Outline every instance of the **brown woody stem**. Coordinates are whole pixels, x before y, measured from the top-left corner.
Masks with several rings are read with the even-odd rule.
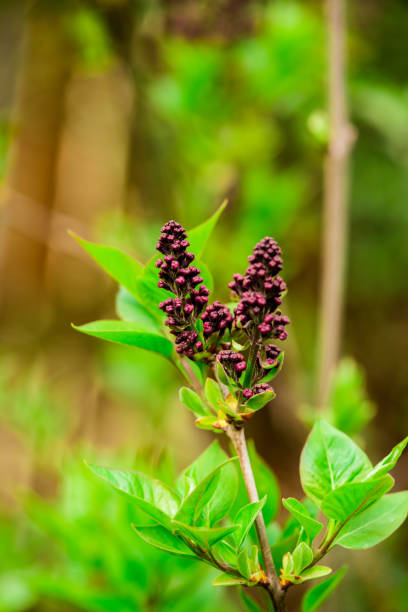
[[[268,581],[266,587],[268,591],[275,608],[276,612],[286,612],[285,592],[281,586],[272,557],[262,512],[260,512],[255,520],[255,524],[266,574]],[[251,503],[259,501],[259,498],[247,448],[244,430],[243,428],[236,428],[234,424],[230,424],[228,428],[227,433],[232,442],[238,457],[243,478],[248,494],[249,499]]]

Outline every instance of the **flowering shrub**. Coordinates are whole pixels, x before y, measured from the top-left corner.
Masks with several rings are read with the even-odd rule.
[[[266,237],[254,246],[245,275],[235,274],[230,284],[233,302],[223,305],[218,300],[209,305],[213,280],[200,256],[222,209],[211,218],[187,234],[180,224],[170,221],[163,226],[157,246],[161,258],[154,257],[144,267],[119,250],[78,239],[91,256],[123,286],[118,297],[118,312],[127,315],[123,321],[99,321],[76,328],[80,331],[104,339],[154,351],[174,364],[187,383],[180,391],[181,401],[194,413],[196,426],[229,436],[234,452],[229,458],[215,442],[176,479],[173,488],[142,473],[94,466],[88,466],[95,474],[129,497],[147,518],[134,528],[143,540],[169,553],[199,560],[217,568],[221,574],[213,581],[214,586],[235,585],[261,589],[269,596],[269,603],[277,612],[287,610],[286,593],[294,585],[328,576],[332,569],[319,563],[334,546],[361,550],[378,544],[401,525],[408,513],[408,492],[389,493],[395,482],[389,474],[408,442],[407,437],[374,467],[367,455],[344,433],[322,419],[316,421],[306,442],[300,460],[300,477],[306,499],[287,498],[281,501],[291,517],[288,524],[272,531],[267,529],[278,512],[276,480],[245,440],[245,423],[276,396],[270,383],[283,365],[283,352],[278,343],[286,339],[289,320],[279,309],[287,286],[279,275],[283,267],[281,250],[274,238]],[[303,601],[303,611],[315,611],[340,581],[344,573],[343,568],[308,590]],[[261,609],[248,590],[243,592],[243,600],[250,611]]]

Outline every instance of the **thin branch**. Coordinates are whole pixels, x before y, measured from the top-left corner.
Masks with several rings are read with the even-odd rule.
[[[322,273],[320,329],[320,348],[317,393],[318,406],[323,407],[327,401],[331,378],[339,357],[342,322],[344,286],[344,270],[346,243],[348,174],[348,159],[354,139],[354,130],[349,123],[346,99],[345,66],[345,0],[328,0],[327,22],[329,35],[328,40],[329,70],[328,101],[330,128],[330,140],[326,159],[325,168],[324,223],[322,252]]]
[[[260,512],[255,521],[255,525],[258,537],[261,552],[265,567],[265,571],[268,581],[267,589],[277,612],[286,612],[285,593],[281,586],[272,557],[262,512]],[[233,444],[239,460],[243,478],[248,494],[249,499],[251,503],[259,501],[259,498],[246,444],[244,429],[237,429],[232,423],[228,428],[227,433]]]

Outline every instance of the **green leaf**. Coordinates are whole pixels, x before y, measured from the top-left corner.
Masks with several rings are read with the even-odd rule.
[[[275,396],[276,398],[276,393],[273,391],[264,391],[264,393],[258,393],[249,399],[244,405],[245,411],[249,409],[251,412],[255,412],[262,409],[267,403],[272,401]]]
[[[188,525],[177,520],[173,520],[172,523],[173,532],[180,534],[189,540],[201,546],[206,550],[209,550],[213,544],[223,539],[232,533],[238,528],[235,525],[219,527],[209,527]]]
[[[137,297],[137,279],[143,274],[143,265],[119,249],[113,247],[97,244],[83,239],[72,232],[68,232],[109,275],[121,285],[125,287],[128,291]]]
[[[240,526],[240,528],[234,535],[237,549],[240,549],[253,524],[254,524],[256,518],[264,506],[267,499],[266,494],[260,501],[247,504],[238,511],[233,521],[236,524]]]
[[[295,547],[297,543],[298,537],[299,532],[298,531],[280,539],[276,543],[271,546],[271,551],[274,562],[278,570],[282,567],[283,558],[286,553],[292,551]]]
[[[234,500],[236,494],[237,484],[237,474],[234,463],[236,459],[235,457],[225,461],[202,480],[183,501],[175,518],[179,521],[190,525],[203,524],[214,524],[226,515]]]
[[[249,580],[251,580],[251,576],[259,571],[258,550],[257,546],[253,545],[248,547],[244,550],[242,550],[238,556],[238,568],[241,574]]]
[[[221,540],[212,546],[212,553],[215,558],[225,563],[234,568],[237,568],[237,554],[235,548],[225,540]]]
[[[254,442],[251,439],[248,444],[248,451],[253,470],[258,492],[260,499],[267,495],[267,499],[263,508],[262,513],[266,524],[272,521],[276,516],[278,512],[280,503],[280,495],[279,486],[275,476],[268,466],[258,454],[255,448]]]
[[[395,446],[389,454],[381,461],[367,474],[366,479],[370,479],[374,477],[378,477],[383,475],[387,473],[394,468],[401,455],[408,443],[408,436]]]
[[[300,577],[302,583],[309,580],[321,578],[331,573],[332,569],[326,566],[316,566],[304,571]]]
[[[210,236],[214,229],[214,228],[217,223],[220,216],[224,210],[228,202],[225,200],[211,217],[201,224],[190,230],[187,233],[190,246],[189,250],[195,254],[197,258],[201,257],[203,251]]]
[[[219,409],[223,409],[225,403],[223,395],[221,390],[219,386],[216,381],[210,378],[207,378],[204,388],[205,395],[208,401],[218,413]]]
[[[223,433],[224,430],[221,423],[219,418],[215,416],[204,416],[197,419],[196,418],[195,425],[199,428],[212,431],[216,433]],[[226,422],[223,423],[226,425]]]
[[[179,392],[179,396],[182,403],[197,416],[207,416],[205,415],[214,416],[210,410],[202,400],[198,394],[189,388],[185,387],[182,387]]]
[[[147,475],[140,472],[117,469],[112,469],[86,464],[95,474],[117,490],[130,497],[143,511],[163,525],[168,528],[170,525],[170,519],[176,515],[180,501],[178,495],[169,487],[163,483]]]
[[[375,502],[391,489],[394,483],[393,479],[389,475],[385,477],[371,481],[348,483],[338,488],[330,493],[324,498],[321,508],[323,513],[327,516],[337,521],[342,522],[347,519],[350,515],[362,512],[371,504]]]
[[[176,485],[177,491],[182,492],[185,490],[185,478],[188,477],[192,481],[194,486],[195,486],[228,459],[227,454],[221,448],[219,442],[216,440],[206,448],[197,459],[182,472],[177,480]]]
[[[160,326],[157,320],[148,310],[143,307],[141,303],[128,292],[124,287],[120,286],[116,296],[116,312],[119,317],[120,318],[125,321],[137,323],[141,328],[147,331],[160,332]]]
[[[304,504],[294,498],[288,498],[282,500],[283,505],[300,524],[304,529],[311,541],[319,534],[323,526],[323,525],[312,517]]]
[[[408,491],[395,493],[386,495],[374,504],[363,513],[351,518],[345,525],[336,539],[335,544],[346,548],[355,549],[364,549],[374,546],[391,535],[406,519],[408,512]]]
[[[327,423],[323,420],[319,420],[314,426],[307,440],[301,455],[300,466],[300,475],[303,488],[307,496],[319,507],[324,497],[329,493],[344,484],[358,479],[362,480],[370,471],[372,467],[368,458],[364,452],[347,436]]]
[[[341,568],[327,579],[310,588],[306,593],[302,601],[302,612],[314,612],[320,608],[320,607],[341,582],[347,570],[347,566]]]
[[[243,578],[238,577],[227,573],[222,573],[215,578],[212,583],[213,586],[233,586],[242,585],[251,586],[248,581]]]
[[[146,331],[136,324],[130,322],[111,320],[102,320],[93,322],[80,326],[72,325],[73,328],[82,333],[87,334],[102,339],[117,343],[140,348],[154,352],[162,355],[169,359],[173,351],[173,345],[171,341],[164,336]]]
[[[293,563],[293,567],[292,571],[295,576],[301,574],[302,570],[310,564],[313,560],[313,550],[304,542],[300,542],[302,543],[298,544],[292,554]]]
[[[146,526],[144,527],[132,525],[137,534],[146,542],[154,547],[169,553],[187,558],[197,559],[197,558],[188,546],[184,542],[183,540],[173,534],[167,529],[160,525],[154,526]]]

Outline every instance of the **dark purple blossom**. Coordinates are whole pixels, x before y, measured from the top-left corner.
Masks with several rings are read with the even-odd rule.
[[[184,331],[180,332],[171,332],[176,336],[175,338],[176,352],[184,355],[191,358],[194,354],[203,350],[203,346],[202,342],[198,339],[198,335],[196,331]]]
[[[236,352],[232,350],[221,350],[217,355],[217,360],[220,362],[228,376],[232,378],[237,381],[239,378],[242,372],[246,369],[247,365],[244,356],[240,353]]]
[[[290,323],[290,319],[286,316],[282,316],[278,311],[278,313],[268,314],[264,317],[263,321],[257,326],[259,331],[263,337],[272,337],[276,338],[280,340],[285,340],[287,337],[287,331],[283,328]]]
[[[271,366],[275,365],[277,362],[277,360],[282,351],[276,345],[270,344],[264,347],[266,359],[267,364]]]
[[[213,334],[218,333],[221,338],[227,329],[231,329],[233,321],[233,317],[228,307],[217,301],[211,305],[207,306],[206,310],[201,316],[203,323],[203,333],[205,338],[208,339]]]
[[[248,388],[245,388],[242,392],[243,396],[245,399],[249,399],[254,396],[268,391],[274,391],[274,390],[271,386],[266,383],[259,383],[252,387],[252,389]]]
[[[194,254],[187,252],[187,248],[190,244],[187,239],[187,235],[184,228],[178,223],[171,220],[162,227],[160,236],[157,245],[157,250],[165,256],[156,262],[156,266],[159,270],[159,287],[172,292],[176,297],[165,300],[159,304],[159,308],[167,315],[166,323],[175,337],[176,351],[191,358],[196,353],[203,350],[203,345],[195,328],[195,323],[208,302],[209,289],[201,284],[203,280],[197,267],[190,264],[194,259]]]

